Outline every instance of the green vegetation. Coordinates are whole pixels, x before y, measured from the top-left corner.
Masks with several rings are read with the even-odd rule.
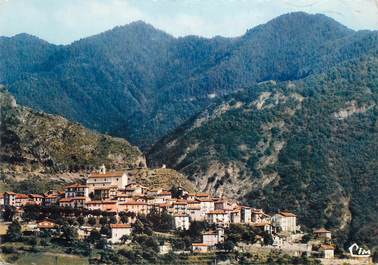
[[[322,15],[310,15],[303,13],[294,13],[281,16],[263,25],[253,28],[238,38],[226,38],[218,37],[207,39],[194,36],[175,38],[142,22],[137,22],[110,30],[98,35],[83,39],[66,46],[54,46],[34,37],[23,34],[10,38],[0,38],[0,81],[9,85],[11,91],[20,103],[49,113],[60,114],[93,129],[116,136],[122,136],[141,147],[146,148],[187,119],[214,101],[209,95],[214,94],[218,96],[228,94],[262,81],[271,80],[294,80],[329,68],[340,62],[376,52],[378,36],[375,32],[364,31],[355,32]]]
[[[122,237],[123,244],[110,245],[107,240],[110,236],[109,231],[109,225],[112,221],[112,215],[108,215],[104,212],[99,212],[68,208],[40,207],[31,205],[25,208],[24,218],[29,221],[49,219],[55,221],[59,226],[51,230],[31,231],[25,226],[22,231],[20,224],[16,221],[9,225],[8,231],[4,242],[0,245],[2,253],[1,259],[12,264],[25,264],[39,260],[38,264],[64,264],[68,262],[75,264],[207,264],[217,261],[230,261],[236,264],[306,264],[310,265],[317,264],[315,260],[304,258],[295,258],[276,252],[262,255],[245,252],[240,253],[234,249],[237,243],[242,243],[254,244],[256,235],[261,233],[246,225],[232,225],[225,230],[225,243],[217,246],[218,250],[204,254],[170,252],[166,254],[159,254],[160,246],[167,244],[172,246],[172,251],[191,251],[191,242],[197,242],[202,239],[202,232],[215,229],[215,227],[205,222],[193,222],[188,231],[174,231],[173,226],[173,218],[166,212],[153,211],[147,215],[139,215],[133,226],[131,235]],[[83,217],[89,215],[96,216],[97,223],[101,225],[101,229],[94,228],[84,239],[78,238],[79,218],[83,219],[82,224],[88,224],[91,218]]]
[[[73,255],[52,253],[44,252],[38,253],[20,253],[16,256],[11,254],[6,255],[2,255],[4,259],[16,265],[28,265],[32,264],[45,265],[64,265],[68,264],[73,265],[89,265],[89,262],[87,258],[85,258]]]
[[[306,228],[325,227],[332,229],[341,246],[350,242],[365,242],[371,247],[378,245],[378,239],[373,232],[376,228],[377,210],[376,205],[378,184],[377,180],[378,134],[377,126],[378,86],[378,58],[368,57],[341,64],[324,74],[314,75],[296,82],[268,83],[258,85],[239,93],[232,95],[191,120],[156,144],[149,155],[150,159],[157,164],[164,163],[188,175],[202,180],[205,186],[214,192],[223,187],[231,196],[237,196],[255,207],[261,207],[269,211],[287,209],[298,214],[300,223]],[[215,166],[219,168],[211,177],[207,171]],[[237,172],[231,175],[224,169],[231,166]]]
[[[61,117],[38,112],[16,105],[14,98],[7,93],[2,87],[0,92],[1,118],[1,143],[0,147],[1,175],[3,181],[8,177],[7,183],[10,188],[17,191],[32,192],[41,192],[59,185],[59,181],[53,181],[49,178],[55,174],[73,173],[92,169],[104,163],[110,168],[125,168],[129,166],[144,166],[144,159],[138,148],[132,146],[125,140],[95,133],[78,124],[72,123]],[[14,183],[14,176],[17,180],[35,176],[33,178],[22,182]]]

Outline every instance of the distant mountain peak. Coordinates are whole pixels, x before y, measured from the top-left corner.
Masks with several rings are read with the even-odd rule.
[[[249,29],[246,34],[247,35],[251,34],[262,29],[270,28],[276,30],[280,30],[303,31],[321,31],[325,33],[331,33],[338,37],[349,34],[355,32],[352,30],[333,19],[323,14],[311,14],[304,12],[293,12],[291,13],[283,14],[271,20],[266,23],[256,27]]]
[[[39,38],[39,37],[26,33],[19,33],[11,37],[8,37],[8,39],[19,41],[29,41],[36,42],[45,43],[47,44],[48,42],[44,40]]]

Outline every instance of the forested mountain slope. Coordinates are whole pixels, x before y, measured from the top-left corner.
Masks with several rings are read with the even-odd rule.
[[[60,174],[85,172],[97,167],[104,163],[110,168],[122,168],[145,166],[145,158],[138,148],[131,145],[125,140],[95,133],[76,123],[72,123],[60,116],[50,115],[17,105],[15,99],[1,86],[0,97],[0,155],[2,180],[19,180],[34,176],[49,178]]]
[[[12,38],[0,38],[0,82],[6,83],[19,102],[28,106],[51,113],[59,114],[96,130],[125,138],[145,149],[161,137],[210,104],[217,98],[250,86],[258,82],[271,79],[280,80],[292,80],[304,77],[310,74],[320,72],[344,60],[356,58],[368,54],[377,54],[378,32],[364,31],[355,32],[323,15],[311,15],[303,13],[293,13],[281,16],[265,24],[251,29],[243,36],[236,38],[227,38],[217,37],[209,39],[192,36],[175,38],[142,22],[136,22],[63,46],[56,46],[23,34]]]
[[[186,174],[203,190],[240,198],[252,205],[270,210],[286,209],[296,212],[304,225],[311,228],[324,226],[338,230],[337,236],[339,240],[350,240],[367,242],[371,246],[378,245],[377,229],[378,171],[378,57],[365,57],[360,59],[346,62],[324,73],[310,76],[298,81],[277,82],[269,81],[252,87],[242,92],[229,96],[223,101],[212,106],[189,121],[156,144],[149,153],[148,158],[154,165],[166,164]]]

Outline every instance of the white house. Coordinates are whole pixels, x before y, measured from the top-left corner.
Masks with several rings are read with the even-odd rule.
[[[192,243],[192,251],[197,253],[201,253],[208,252],[208,245],[203,243]]]
[[[211,224],[219,224],[228,225],[230,222],[229,214],[228,214],[223,210],[215,210],[207,212],[207,221]]]
[[[188,206],[187,211],[190,217],[191,221],[200,221],[204,220],[204,215],[202,211],[201,212],[201,207],[198,205],[192,204],[188,204]]]
[[[174,216],[174,219],[175,229],[180,230],[188,230],[190,226],[190,220],[189,215],[183,214],[178,214]]]
[[[88,187],[85,185],[78,184],[75,184],[67,186],[64,188],[65,196],[66,198],[77,197],[88,197]]]
[[[202,233],[203,243],[209,246],[211,246],[224,242],[224,230],[223,228],[219,228],[215,231],[213,231],[213,230]]]
[[[244,223],[251,223],[251,209],[250,207],[242,206],[241,209],[241,222]]]
[[[131,234],[132,230],[132,228],[130,224],[112,224],[110,225],[111,231],[111,237],[110,242],[114,244],[121,243],[121,239],[124,235],[128,236]]]
[[[201,209],[202,215],[203,213],[203,217],[205,220],[206,213],[214,210],[214,203],[213,199],[205,198],[200,198],[202,199],[197,199],[195,200],[199,202],[199,205]]]

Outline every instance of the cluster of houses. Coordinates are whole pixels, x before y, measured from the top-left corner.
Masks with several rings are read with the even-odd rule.
[[[216,230],[204,232],[202,242],[193,244],[193,252],[206,252],[213,246],[224,241],[224,228],[232,224],[247,224],[272,234],[277,232],[292,233],[299,231],[296,215],[292,213],[284,211],[271,215],[266,214],[262,209],[257,209],[241,205],[235,202],[222,198],[213,197],[206,193],[189,193],[183,189],[179,189],[180,197],[170,191],[162,189],[151,189],[135,182],[129,183],[128,172],[120,171],[107,171],[104,165],[98,171],[92,173],[88,176],[85,184],[75,184],[64,187],[64,191],[51,191],[45,194],[17,194],[13,192],[5,192],[0,203],[4,205],[13,206],[19,209],[30,204],[51,206],[58,205],[62,207],[85,208],[91,210],[98,210],[111,213],[118,217],[119,212],[131,212],[136,216],[140,214],[146,214],[153,209],[160,211],[166,211],[173,216],[175,229],[188,230],[192,221],[206,221],[211,224],[215,224]],[[127,224],[119,223],[111,225],[112,238],[109,240],[113,243],[120,243],[123,236],[131,233],[135,218],[131,218]],[[43,229],[54,225],[50,222],[40,222],[39,227]]]

